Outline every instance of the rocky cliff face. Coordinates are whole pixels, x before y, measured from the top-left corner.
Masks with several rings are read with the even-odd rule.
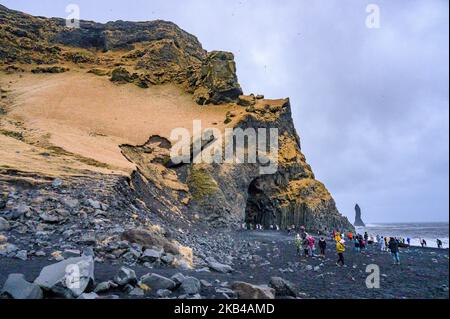
[[[0,63],[4,73],[30,72],[39,73],[56,73],[82,70],[100,76],[109,76],[114,83],[121,84],[133,83],[143,89],[168,83],[175,84],[191,95],[200,108],[227,105],[240,108],[238,112],[230,111],[223,115],[222,121],[230,128],[277,128],[279,133],[278,168],[274,174],[260,175],[260,164],[194,164],[172,165],[169,159],[171,144],[167,137],[154,135],[143,145],[120,145],[123,156],[137,167],[129,178],[129,185],[135,195],[151,212],[192,223],[206,223],[211,226],[229,227],[245,222],[249,224],[276,225],[282,228],[303,225],[310,229],[353,229],[352,225],[338,211],[331,195],[323,184],[316,179],[301,150],[300,139],[293,124],[289,99],[268,100],[260,96],[244,95],[238,82],[233,54],[226,52],[206,52],[196,38],[169,22],[159,21],[136,23],[118,21],[105,24],[82,21],[79,29],[66,29],[64,20],[34,17],[0,6]]]

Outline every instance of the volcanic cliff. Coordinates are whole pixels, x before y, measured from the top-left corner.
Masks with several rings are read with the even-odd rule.
[[[111,209],[133,210],[129,214],[154,215],[169,225],[202,225],[217,227],[234,227],[245,222],[249,224],[277,225],[281,228],[303,225],[310,229],[353,229],[352,225],[338,211],[331,195],[323,184],[316,179],[301,150],[300,139],[294,127],[289,99],[269,100],[262,96],[244,95],[238,82],[233,53],[217,51],[206,52],[196,37],[165,21],[137,22],[116,21],[103,24],[87,21],[80,21],[80,28],[67,28],[64,19],[35,17],[0,6],[0,57],[2,98],[0,103],[0,182],[6,203],[0,212],[5,218],[18,207],[7,197],[11,187],[32,192],[34,188],[47,187],[56,180],[64,181],[65,185],[85,185],[95,181],[96,188],[76,196],[82,201],[88,196],[95,197],[95,189],[108,195],[103,198]],[[277,128],[279,132],[278,170],[273,174],[261,176],[259,164],[173,164],[168,157],[172,143],[169,138],[172,128],[184,127],[190,130],[194,119],[202,120],[204,127],[213,127],[223,132],[227,128]],[[12,218],[11,223],[26,224],[30,214]],[[25,202],[30,211],[42,209],[41,203]],[[205,152],[208,148],[209,141],[202,145]],[[142,226],[139,220],[134,220],[136,227]],[[118,205],[125,193],[127,198]],[[74,186],[66,192],[76,191]]]

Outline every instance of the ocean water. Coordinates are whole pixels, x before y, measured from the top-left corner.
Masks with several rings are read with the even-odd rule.
[[[437,247],[436,239],[440,239],[443,243],[444,248],[449,248],[449,223],[442,223],[388,223],[366,224],[366,227],[356,227],[357,232],[362,234],[366,231],[371,235],[377,236],[377,234],[382,236],[395,237],[407,238],[407,237],[411,238],[411,246],[420,246],[420,239],[426,239],[428,247]]]

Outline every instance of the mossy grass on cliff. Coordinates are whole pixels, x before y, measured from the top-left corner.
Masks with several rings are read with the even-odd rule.
[[[219,188],[216,182],[207,171],[205,168],[193,166],[187,181],[188,186],[194,200],[198,201],[202,201],[209,196],[217,192]]]

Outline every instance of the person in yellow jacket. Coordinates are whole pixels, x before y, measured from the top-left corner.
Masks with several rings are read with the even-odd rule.
[[[338,260],[336,264],[339,266],[340,265],[344,266],[344,262],[345,242],[342,238],[341,240],[336,243],[336,251],[338,255]]]
[[[340,232],[336,232],[335,237],[336,238],[334,238],[336,242],[340,242],[342,239]]]

